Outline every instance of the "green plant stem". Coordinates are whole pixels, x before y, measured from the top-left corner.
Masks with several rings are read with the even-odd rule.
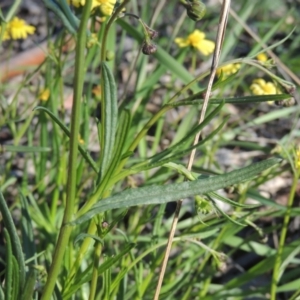
[[[285,241],[288,229],[288,225],[290,220],[291,213],[294,200],[296,191],[298,184],[299,174],[296,173],[293,178],[293,181],[291,189],[289,196],[287,207],[284,217],[282,229],[280,235],[279,245],[276,257],[273,273],[271,287],[271,300],[276,300],[276,293],[278,284],[281,276],[280,275],[281,259],[283,251],[285,245]]]
[[[56,279],[63,264],[63,258],[73,228],[68,224],[72,219],[75,211],[76,181],[77,160],[78,152],[78,138],[80,122],[80,115],[81,99],[83,90],[85,58],[86,40],[86,30],[92,4],[92,0],[87,0],[83,10],[83,12],[79,28],[77,44],[76,45],[75,71],[74,80],[74,94],[72,110],[71,123],[70,149],[69,164],[69,175],[67,183],[67,192],[66,205],[62,225],[59,234],[58,240],[55,247],[53,259],[49,272],[46,284],[41,297],[42,300],[46,300],[50,299],[55,285]]]
[[[85,238],[80,248],[79,253],[77,256],[72,268],[69,274],[66,282],[66,286],[65,290],[67,291],[71,287],[72,281],[74,278],[74,276],[78,270],[82,261],[82,260],[86,254],[90,245],[93,240],[92,238],[88,237],[86,238]],[[93,220],[92,222],[90,222],[87,233],[90,235],[96,234],[95,233],[97,229],[96,224]]]
[[[90,291],[89,300],[91,300],[95,299],[96,292],[97,290],[98,274],[99,262],[102,250],[102,244],[98,242],[96,242],[96,244],[94,254],[94,260],[93,267],[92,278],[90,287]]]

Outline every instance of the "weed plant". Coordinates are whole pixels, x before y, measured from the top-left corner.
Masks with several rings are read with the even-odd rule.
[[[48,45],[44,62],[35,69],[30,69],[13,87],[9,81],[1,83],[1,130],[8,129],[12,138],[1,146],[0,210],[1,214],[1,272],[0,299],[159,299],[183,299],[300,299],[299,262],[299,208],[295,203],[300,166],[298,106],[294,103],[298,98],[299,71],[299,28],[295,28],[300,16],[296,1],[232,1],[219,62],[212,89],[207,88],[217,54],[216,47],[219,15],[225,13],[218,1],[209,1],[204,16],[204,5],[198,1],[85,1],[43,0],[48,12]],[[17,36],[15,29],[20,1],[15,1],[7,11],[1,11],[1,37],[7,50]],[[285,180],[285,201],[279,203],[277,181]],[[184,199],[176,229],[172,224],[175,206]],[[170,254],[165,250],[170,230],[176,231]],[[34,33],[34,29],[22,23],[19,27],[26,36]],[[166,254],[168,262],[164,277],[160,272],[163,259]],[[290,130],[281,129],[278,123],[284,120],[289,121]],[[72,96],[71,111],[66,103],[70,92]],[[206,95],[210,96],[206,110],[202,107]],[[23,173],[18,177],[14,171],[16,164]],[[261,139],[263,129],[269,131],[269,137]],[[160,275],[163,280],[161,290],[157,283]],[[199,121],[201,108],[205,118]],[[51,34],[58,25],[61,30]],[[189,156],[196,150],[195,159]]]

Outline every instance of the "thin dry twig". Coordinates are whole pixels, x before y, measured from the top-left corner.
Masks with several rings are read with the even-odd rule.
[[[207,90],[206,93],[199,120],[199,124],[203,122],[207,108],[211,91],[217,68],[219,60],[221,49],[223,43],[227,22],[230,6],[230,0],[223,0],[220,16],[218,28],[216,39],[216,46],[214,50],[213,57]],[[182,203],[182,200],[178,200],[173,220],[171,229],[169,235],[168,242],[166,247],[164,259],[161,266],[159,277],[154,297],[153,300],[158,300],[166,268],[173,240],[179,217],[179,215]],[[193,163],[195,155],[196,149],[192,150],[186,169],[191,170]],[[195,137],[193,145],[197,144],[199,140],[201,133],[200,131]]]

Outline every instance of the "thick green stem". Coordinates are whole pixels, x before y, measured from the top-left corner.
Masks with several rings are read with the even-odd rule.
[[[71,226],[67,224],[71,221],[76,210],[75,204],[76,190],[76,177],[78,148],[78,138],[80,122],[80,110],[84,79],[85,69],[84,71],[85,61],[86,37],[86,30],[91,8],[92,0],[87,0],[83,10],[82,18],[80,23],[76,48],[74,84],[74,94],[72,111],[71,122],[70,147],[69,166],[69,175],[67,183],[67,192],[66,205],[62,224],[54,252],[53,260],[49,272],[47,280],[41,299],[46,300],[50,299],[55,285],[56,280],[62,265],[63,265],[63,259],[66,248],[67,247],[72,230]]]
[[[295,174],[293,178],[293,181],[289,196],[287,207],[287,209],[284,216],[283,225],[280,235],[279,245],[275,262],[272,279],[271,288],[271,300],[275,300],[277,299],[276,294],[280,278],[280,270],[282,259],[282,255],[285,244],[286,234],[287,236],[289,222],[290,220],[291,212],[295,196],[296,191],[298,184],[299,174]]]

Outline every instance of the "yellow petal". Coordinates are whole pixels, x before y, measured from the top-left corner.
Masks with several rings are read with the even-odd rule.
[[[175,38],[175,40],[174,40],[176,44],[180,47],[186,47],[190,45],[186,39],[180,38]]]
[[[199,51],[203,53],[203,55],[207,55],[211,54],[214,50],[215,46],[215,43],[211,41],[207,40],[202,40],[196,47]]]

